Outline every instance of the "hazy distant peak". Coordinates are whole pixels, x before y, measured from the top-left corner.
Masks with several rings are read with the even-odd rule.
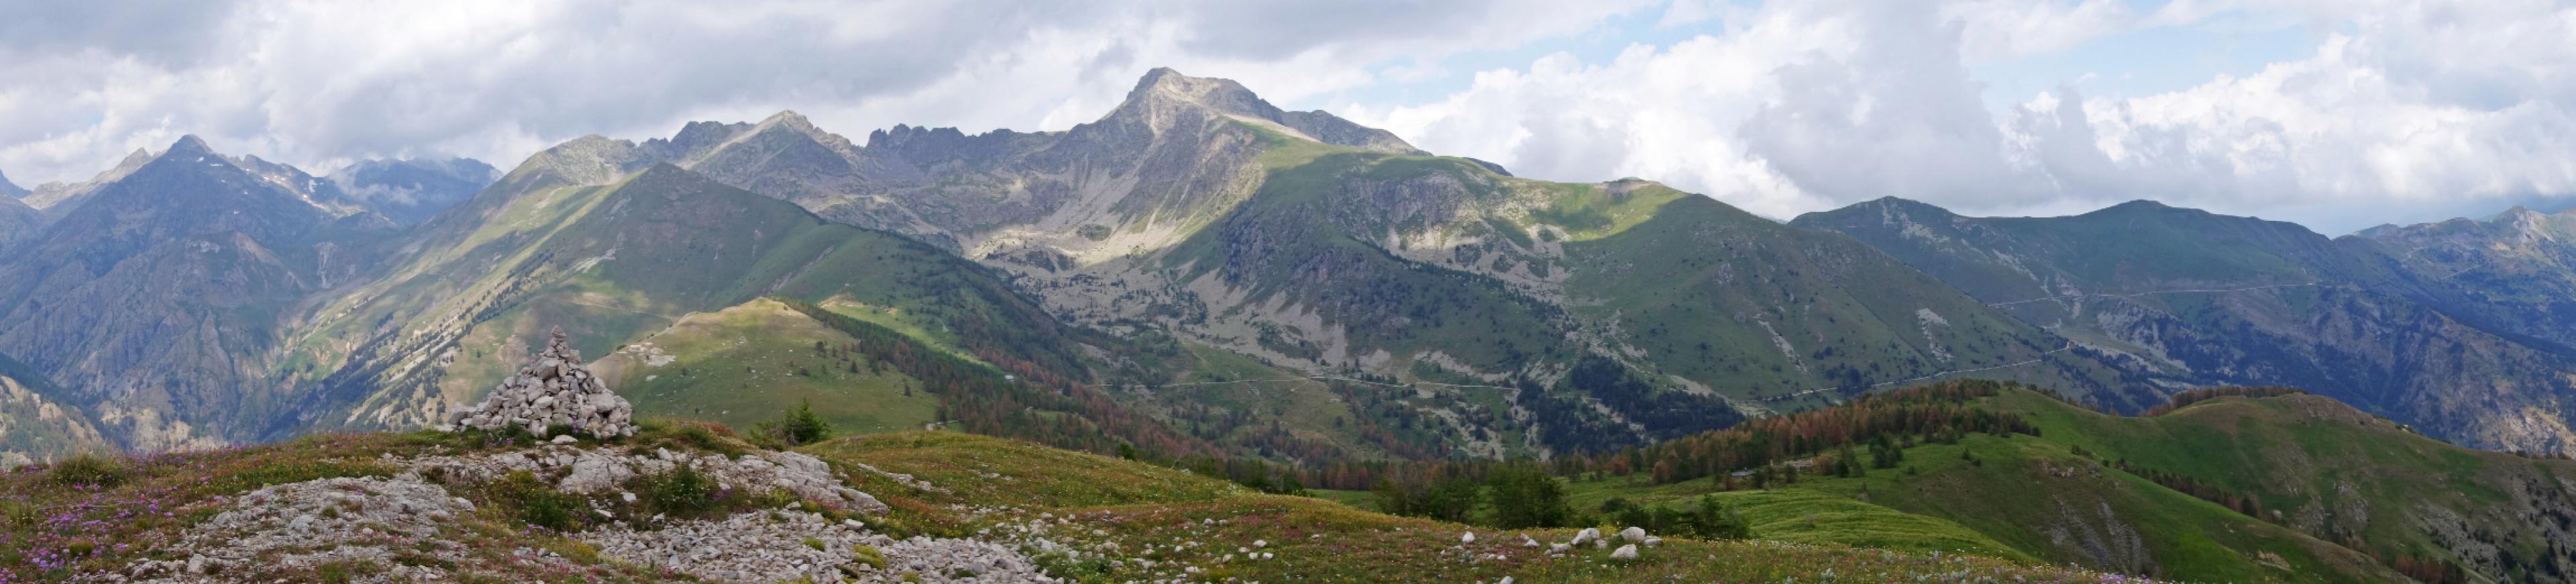
[[[2099,211],[2122,211],[2129,212],[2177,209],[2174,207],[2157,201],[2146,199],[2137,199],[2106,207]]]
[[[759,125],[765,127],[781,127],[803,131],[813,131],[818,130],[808,118],[793,110],[783,110],[763,120]]]
[[[498,171],[489,165],[471,158],[454,157],[443,159],[373,159],[356,162],[331,173],[327,180],[348,197],[400,224],[411,224],[426,220],[440,211],[468,198],[498,178]]]
[[[217,156],[215,152],[207,143],[196,135],[184,135],[171,145],[163,157],[192,155],[201,156]]]
[[[29,191],[10,181],[6,178],[5,174],[0,174],[0,198],[4,198],[13,200],[23,198],[29,195]]]
[[[2490,222],[2502,223],[2516,221],[2528,221],[2546,217],[2546,215],[2520,205],[2516,205],[2490,219]]]

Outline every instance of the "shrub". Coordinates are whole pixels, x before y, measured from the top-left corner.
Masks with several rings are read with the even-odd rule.
[[[1644,528],[1650,532],[1692,536],[1707,539],[1742,540],[1752,538],[1750,523],[1736,509],[1721,503],[1713,496],[1703,495],[1681,508],[1639,505],[1617,498],[1604,502],[1601,511],[1616,522],[1615,527],[1634,526]]]
[[[648,501],[657,511],[676,514],[693,514],[703,512],[715,506],[717,486],[713,480],[688,465],[680,465],[670,471],[646,477],[644,489]]]
[[[105,488],[121,484],[126,479],[126,470],[119,461],[94,454],[84,453],[67,458],[52,465],[49,474],[56,482],[66,485],[81,485]]]
[[[1382,477],[1371,489],[1374,501],[1379,509],[1393,515],[1425,517],[1455,522],[1467,522],[1478,504],[1481,493],[1476,480],[1461,476],[1438,476],[1425,472],[1398,472]]]
[[[878,569],[883,569],[886,565],[886,560],[880,549],[868,545],[860,544],[854,546],[851,561]]]
[[[796,408],[783,412],[777,420],[757,424],[755,436],[789,447],[819,442],[829,438],[833,431],[829,425],[810,409],[810,400],[802,401]]]
[[[12,527],[23,527],[36,525],[41,517],[36,506],[27,501],[18,499],[0,500],[0,525]]]
[[[497,498],[513,509],[515,517],[526,524],[561,532],[573,530],[579,506],[575,498],[556,490],[527,471],[513,471],[495,485]]]

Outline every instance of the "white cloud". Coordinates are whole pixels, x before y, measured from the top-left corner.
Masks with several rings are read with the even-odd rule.
[[[1978,103],[1978,88],[1965,72],[1957,49],[1962,27],[1942,21],[1928,5],[1848,2],[1776,4],[1729,17],[1729,34],[1697,37],[1662,48],[1633,46],[1609,63],[1588,66],[1564,54],[1542,58],[1525,71],[1498,70],[1479,73],[1472,87],[1443,101],[1401,108],[1344,107],[1352,117],[1389,128],[1431,151],[1489,158],[1525,175],[1566,180],[1602,180],[1626,174],[1652,178],[1713,195],[1758,213],[1783,216],[1847,202],[1853,193],[1897,194],[1937,199],[1953,193],[1986,191],[1992,178],[2007,171],[2001,156],[2001,134]]]
[[[82,179],[135,148],[164,146],[182,132],[204,135],[219,148],[317,167],[356,157],[463,153],[507,167],[529,151],[585,133],[654,137],[693,119],[745,120],[792,108],[850,135],[897,123],[1054,130],[1097,118],[1150,66],[1236,79],[1280,103],[1324,98],[1379,84],[1451,78],[1455,54],[1523,49],[1544,38],[1598,39],[1615,16],[1644,13],[1658,33],[1694,26],[1709,33],[1678,42],[1632,45],[1605,61],[1554,53],[1519,67],[1479,71],[1462,91],[1425,104],[1340,103],[1335,111],[1394,131],[1429,150],[1495,160],[1529,176],[1573,181],[1648,176],[1779,217],[1887,195],[1912,196],[1977,214],[2057,213],[2136,198],[2305,221],[2331,232],[2374,222],[2488,212],[2506,203],[2576,192],[2576,7],[2549,0],[2178,0],[2141,14],[2122,0],[1829,0],[1752,5],[1706,0],[1567,3],[1542,0],[1215,4],[1152,0],[1112,3],[866,3],[780,1],[717,5],[672,0],[391,4],[258,0],[163,5],[0,3],[0,131],[0,166],[21,183]],[[1972,73],[2158,27],[2196,27],[2235,35],[2302,25],[2315,32],[2316,54],[2159,95],[2088,94],[2082,79],[1998,112]],[[2129,78],[2124,63],[2102,63],[2103,77]]]
[[[2534,196],[2576,195],[2576,52],[2576,9],[2543,2],[2498,2],[2458,4],[2408,3],[2378,6],[2351,16],[2349,30],[2328,35],[2312,58],[2279,63],[2242,78],[2223,78],[2179,92],[2122,99],[2085,99],[2080,116],[2060,114],[2041,122],[2028,105],[2020,113],[2029,128],[2068,127],[2098,136],[2092,145],[2105,161],[2097,178],[2048,166],[2071,186],[2102,192],[2128,184],[2132,195],[2227,211],[2299,219],[2337,232],[2384,221],[2437,219],[2408,212],[2482,213]],[[2058,148],[2080,149],[2083,144],[2057,143]]]
[[[2306,222],[2332,234],[2382,221],[2422,221],[2486,212],[2534,197],[2576,195],[2576,6],[2542,1],[2321,3],[2176,3],[2143,18],[2112,2],[1966,0],[1952,3],[1801,2],[1725,16],[1729,31],[1661,47],[1633,47],[1609,63],[1586,64],[1564,54],[1540,59],[1524,70],[1481,71],[1475,85],[1443,101],[1403,108],[1348,107],[1363,122],[1381,124],[1433,151],[1489,158],[1541,179],[1596,180],[1626,173],[1660,179],[1769,215],[1785,216],[1883,196],[1919,198],[1975,214],[2071,213],[2135,198]],[[2091,39],[2151,26],[2268,27],[2285,19],[2315,22],[2322,35],[2315,55],[2162,95],[2085,97],[2070,85],[2003,112],[1988,111],[1965,64],[2062,51]],[[1712,17],[1717,8],[1676,6],[1666,20]]]
[[[2072,4],[2051,0],[1962,0],[1940,5],[1940,18],[1960,23],[1964,29],[1962,52],[1971,59],[2007,58],[2064,51],[2090,40],[2115,33],[2133,26],[2137,17],[2123,0],[2083,0]]]
[[[533,149],[584,134],[659,136],[692,119],[755,120],[782,109],[796,109],[828,127],[856,134],[897,123],[1056,130],[1095,118],[1114,104],[1146,69],[1158,66],[1236,78],[1279,100],[1324,94],[1377,81],[1370,71],[1392,62],[1435,63],[1456,52],[1517,46],[1541,38],[1582,33],[1644,2],[1426,1],[1353,3],[1339,8],[1296,2],[1206,4],[1158,0],[1060,3],[995,0],[937,3],[607,1],[384,3],[253,0],[187,3],[174,9],[151,3],[0,3],[0,102],[0,166],[21,182],[83,179],[135,148],[160,148],[182,133],[200,134],[218,147],[320,168],[347,158],[451,153],[481,157],[505,168]]]

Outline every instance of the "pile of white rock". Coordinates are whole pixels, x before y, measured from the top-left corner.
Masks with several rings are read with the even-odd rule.
[[[499,430],[517,426],[541,437],[552,427],[566,427],[580,433],[603,438],[627,436],[636,433],[630,402],[610,392],[605,383],[585,367],[578,352],[568,347],[566,334],[559,327],[553,330],[548,346],[534,360],[516,374],[508,377],[477,408],[451,413],[447,429]]]

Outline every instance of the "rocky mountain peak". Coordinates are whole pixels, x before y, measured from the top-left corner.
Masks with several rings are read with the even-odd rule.
[[[1129,94],[1127,102],[1165,100],[1202,106],[1224,113],[1266,119],[1276,119],[1281,111],[1238,83],[1227,79],[1189,77],[1169,68],[1157,68],[1148,73]]]
[[[163,154],[162,158],[194,156],[221,157],[207,143],[197,136],[191,134],[182,136]]]
[[[802,132],[814,132],[819,131],[808,118],[793,110],[783,110],[763,120],[758,126],[786,128]]]
[[[531,157],[523,166],[552,173],[568,184],[605,184],[626,173],[638,158],[638,148],[633,142],[594,135],[586,135],[550,148]]]
[[[1360,125],[1322,111],[1286,111],[1271,104],[1237,82],[1228,79],[1191,77],[1169,68],[1157,68],[1148,72],[1128,95],[1124,103],[1108,115],[1103,121],[1151,120],[1174,108],[1196,108],[1235,118],[1270,122],[1319,142],[1399,154],[1418,155],[1427,154],[1389,132]]]
[[[817,127],[806,117],[792,110],[784,110],[751,127],[754,134],[780,133],[799,137],[835,151],[844,156],[854,158],[859,157],[855,147],[846,138]]]

